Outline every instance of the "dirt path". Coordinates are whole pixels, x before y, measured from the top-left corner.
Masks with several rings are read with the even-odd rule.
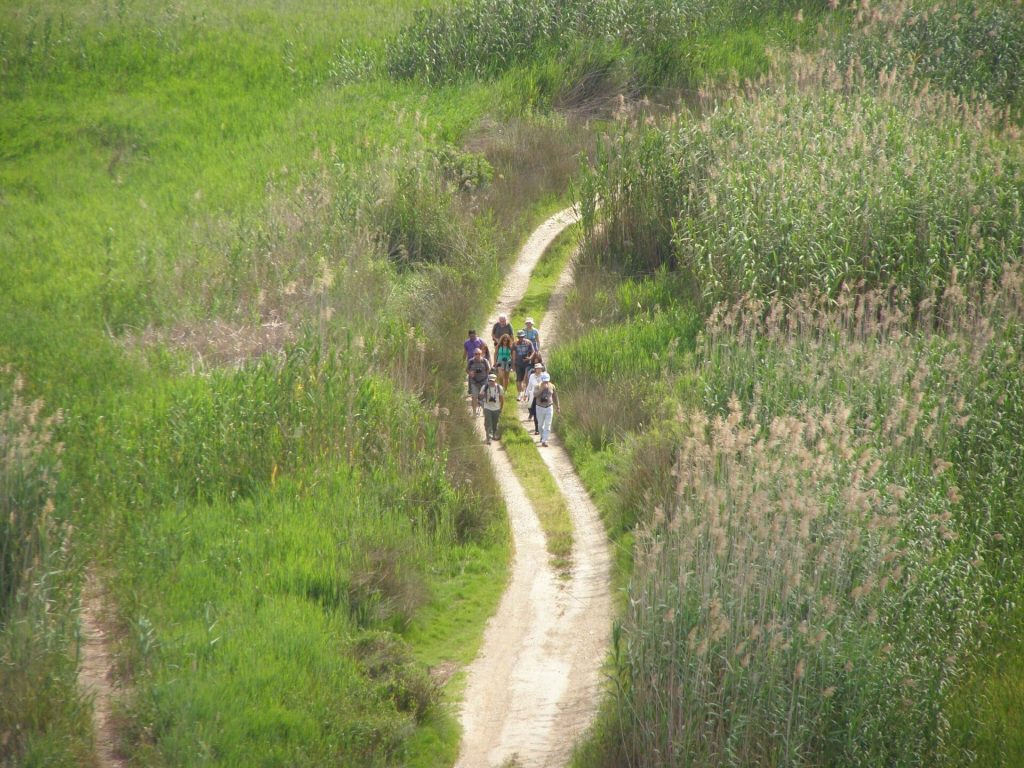
[[[78,674],[79,685],[85,694],[93,698],[93,718],[97,763],[102,768],[121,768],[127,764],[116,751],[117,736],[112,714],[112,706],[117,694],[111,678],[112,671],[111,654],[106,632],[103,627],[103,599],[102,588],[95,574],[89,572],[83,590],[80,617],[80,645],[81,661]]]
[[[600,669],[606,654],[611,623],[610,558],[604,531],[595,508],[556,437],[541,453],[567,503],[574,526],[573,566],[569,579],[560,579],[551,566],[541,525],[500,444],[492,445],[489,454],[509,512],[515,552],[510,583],[497,610],[487,626],[482,651],[468,669],[468,683],[460,717],[464,731],[457,768],[492,768],[513,759],[524,768],[564,767],[576,742],[591,723],[599,701]],[[558,213],[539,227],[524,246],[500,293],[492,318],[503,312],[510,314],[522,298],[537,261],[558,234],[579,218],[572,209]],[[549,348],[554,332],[550,312],[542,330],[545,348]],[[563,295],[571,275],[559,281]],[[554,309],[560,299],[552,299]]]

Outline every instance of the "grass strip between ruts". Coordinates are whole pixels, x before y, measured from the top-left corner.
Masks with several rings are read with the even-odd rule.
[[[539,454],[535,442],[520,420],[520,416],[526,409],[520,411],[514,398],[506,398],[506,405],[501,418],[501,442],[516,474],[536,512],[547,541],[547,548],[554,566],[561,575],[566,575],[571,565],[572,537],[572,526],[566,501]]]

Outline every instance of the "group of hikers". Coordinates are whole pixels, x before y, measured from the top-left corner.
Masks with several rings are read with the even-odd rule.
[[[546,369],[540,350],[540,334],[531,317],[526,318],[524,328],[515,332],[506,315],[501,314],[491,329],[492,347],[488,346],[474,329],[470,329],[464,345],[469,399],[474,417],[480,408],[483,412],[487,445],[499,438],[499,421],[511,375],[514,370],[517,393],[516,401],[525,403],[541,446],[547,447],[554,413],[560,409],[555,387]]]

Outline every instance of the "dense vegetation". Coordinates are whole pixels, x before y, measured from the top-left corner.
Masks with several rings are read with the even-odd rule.
[[[1024,435],[1021,294],[1023,162],[1020,139],[1024,14],[1019,3],[864,3],[628,0],[396,3],[2,0],[0,21],[0,765],[87,765],[95,758],[89,701],[76,689],[79,602],[86,571],[101,578],[125,697],[116,713],[122,753],[141,765],[447,765],[459,735],[431,666],[469,660],[501,589],[506,549],[502,510],[468,426],[452,371],[467,322],[489,304],[503,263],[536,213],[562,199],[591,131],[608,129],[577,185],[587,224],[568,332],[576,339],[550,362],[563,393],[568,443],[619,547],[624,612],[615,628],[610,696],[581,765],[821,765],[1012,765],[1021,754],[1020,553]],[[798,45],[817,54],[767,53]]]
[[[603,505],[610,531],[632,549],[624,614],[615,629],[613,693],[600,727],[577,761],[582,765],[765,765],[1015,765],[1024,753],[1013,718],[995,714],[1019,711],[1020,647],[1003,639],[1018,635],[1022,493],[1014,479],[1024,470],[1020,296],[1024,159],[1013,114],[1022,96],[1004,70],[959,68],[954,58],[918,71],[925,81],[886,67],[917,55],[921,26],[981,48],[973,61],[1021,54],[1020,11],[980,4],[968,21],[941,7],[920,16],[883,4],[863,11],[829,57],[780,59],[776,73],[742,89],[707,91],[698,114],[681,113],[658,124],[626,124],[599,153],[580,187],[588,228],[572,310],[579,341],[556,352],[574,456]],[[898,11],[905,24],[881,46],[879,20]]]
[[[373,62],[406,10],[391,3],[382,28],[379,7],[327,3],[81,3],[4,4],[0,29],[2,268],[0,351],[3,359],[0,587],[0,764],[81,766],[93,760],[91,704],[76,688],[79,598],[86,570],[101,577],[109,615],[99,616],[115,645],[119,679],[130,692],[115,712],[123,754],[142,764],[444,764],[452,761],[459,734],[431,666],[469,661],[502,586],[507,549],[503,514],[450,378],[466,325],[487,304],[500,261],[511,253],[535,206],[550,205],[576,163],[564,120],[516,118],[517,101],[480,86],[430,93],[373,76]],[[544,169],[523,173],[527,152],[550,147]],[[472,152],[452,142],[473,139]]]

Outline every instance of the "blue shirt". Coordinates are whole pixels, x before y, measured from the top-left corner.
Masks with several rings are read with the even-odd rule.
[[[533,343],[535,348],[539,351],[540,347],[539,342],[539,330],[535,327],[533,328],[528,328],[524,329],[527,338]]]

